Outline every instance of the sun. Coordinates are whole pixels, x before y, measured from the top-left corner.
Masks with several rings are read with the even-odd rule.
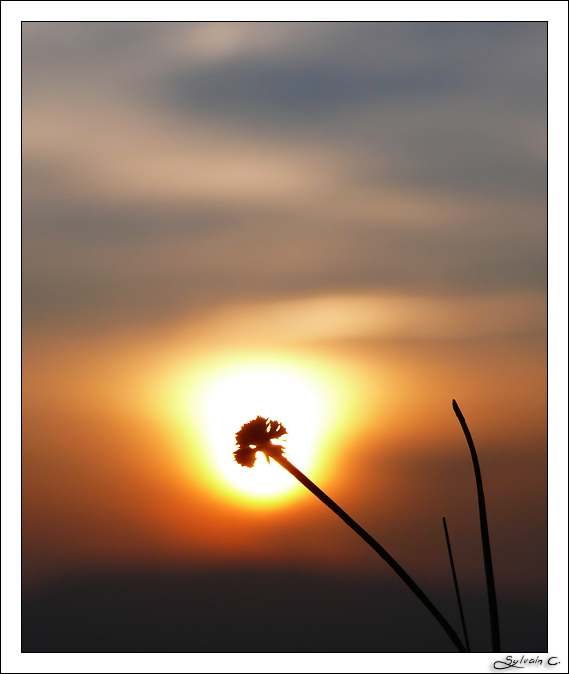
[[[189,360],[178,362],[175,367],[165,368],[150,392],[149,404],[160,411],[161,422],[168,420],[174,451],[180,462],[182,480],[222,501],[230,500],[252,508],[285,504],[302,493],[299,483],[285,470],[274,461],[268,464],[263,453],[258,453],[255,465],[251,468],[237,464],[233,454],[237,447],[235,435],[243,425],[259,416],[282,423],[288,433],[278,438],[288,459],[311,478],[317,480],[330,476],[355,414],[351,392],[357,388],[353,372],[343,363],[309,353],[293,352],[266,352],[254,354],[231,351],[204,351]]]
[[[263,496],[281,494],[296,486],[293,478],[275,464],[269,465],[260,453],[253,469],[241,466],[234,461],[235,435],[242,425],[260,415],[280,422],[287,428],[287,435],[281,438],[287,454],[294,457],[295,464],[302,470],[308,470],[315,459],[316,437],[323,415],[322,405],[314,385],[297,373],[284,371],[273,367],[256,367],[224,373],[214,379],[205,395],[205,421],[215,462],[224,479],[237,488],[248,493]]]
[[[254,468],[242,466],[235,462],[233,453],[237,448],[235,435],[244,424],[260,416],[280,422],[288,432],[279,439],[287,457],[301,470],[313,475],[318,471],[320,451],[341,416],[337,411],[338,406],[328,372],[301,358],[262,359],[219,361],[203,365],[198,377],[194,371],[192,393],[188,402],[193,420],[194,436],[201,449],[199,453],[201,468],[207,475],[206,481],[222,496],[239,497],[248,503],[276,501],[288,498],[300,488],[293,477],[274,462],[268,463],[262,453],[258,453]]]

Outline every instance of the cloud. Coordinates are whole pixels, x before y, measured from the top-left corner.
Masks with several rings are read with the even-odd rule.
[[[496,205],[487,219],[479,209],[464,220],[470,227],[457,228],[449,221],[444,227],[420,225],[420,209],[412,226],[400,220],[406,209],[419,208],[410,195],[411,204],[403,203],[397,220],[397,200],[390,201],[394,216],[378,223],[357,201],[351,210],[349,191],[343,198],[317,208],[283,200],[271,205],[269,200],[257,203],[189,199],[184,203],[156,200],[145,203],[99,203],[70,198],[67,204],[23,204],[23,289],[25,321],[73,323],[97,325],[184,319],[200,310],[248,300],[297,299],[318,294],[339,294],[381,289],[385,292],[424,293],[439,295],[544,290],[546,275],[546,253],[541,241],[546,231],[519,224],[503,205],[504,221],[496,218]],[[377,212],[387,206],[378,200]]]
[[[505,103],[514,95],[527,104],[539,92],[545,97],[545,23],[517,23],[387,23],[377,22],[369,24],[281,24],[277,27],[265,24],[202,26],[199,31],[188,30],[186,44],[195,48],[197,44],[215,44],[213,51],[226,57],[206,60],[180,59],[180,67],[163,73],[161,90],[177,105],[229,117],[234,121],[261,120],[268,126],[299,116],[309,121],[312,113],[318,113],[316,123],[369,101],[396,102],[420,107],[445,91],[459,96],[474,90],[483,103],[490,92]]]
[[[265,126],[294,121],[299,117],[304,121],[320,123],[323,117],[334,116],[356,106],[387,97],[434,95],[451,87],[455,78],[439,72],[426,73],[419,71],[378,75],[364,71],[351,72],[338,68],[311,66],[302,63],[286,64],[268,64],[263,61],[243,61],[228,63],[219,63],[201,71],[183,71],[173,74],[167,82],[167,95],[173,103],[194,113],[206,114],[211,113],[225,117],[231,113],[232,120],[260,118]]]
[[[508,293],[465,297],[417,296],[380,293],[353,294],[312,296],[307,298],[228,307],[218,310],[195,327],[198,334],[206,334],[210,340],[219,337],[237,343],[244,341],[266,343],[273,341],[298,342],[374,339],[474,339],[503,336],[544,335],[546,323],[546,297],[540,293]]]
[[[231,303],[378,291],[407,294],[418,290],[433,295],[543,290],[546,276],[545,111],[545,31],[541,23],[243,23],[114,24],[73,22],[23,25],[23,249],[24,318],[31,322],[116,324],[125,321],[177,320],[207,306],[214,308]]]

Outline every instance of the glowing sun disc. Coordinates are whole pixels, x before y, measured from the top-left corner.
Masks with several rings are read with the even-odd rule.
[[[277,495],[289,490],[296,485],[295,479],[273,461],[268,465],[262,452],[257,454],[257,460],[253,468],[240,466],[234,461],[233,452],[236,448],[235,434],[243,424],[259,415],[281,422],[289,433],[281,438],[285,451],[296,466],[302,470],[309,468],[314,459],[317,430],[322,421],[322,404],[315,385],[297,373],[266,367],[256,367],[221,375],[209,386],[204,398],[206,425],[216,467],[229,484],[241,491],[261,496]]]

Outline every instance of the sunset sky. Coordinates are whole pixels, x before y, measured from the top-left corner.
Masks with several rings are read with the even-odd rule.
[[[490,650],[475,484],[467,446],[450,404],[456,398],[472,431],[483,473],[505,649],[547,651],[547,150],[547,22],[380,22],[23,23],[22,40],[22,588],[28,604],[66,592],[77,579],[122,578],[187,573],[187,580],[243,573],[295,574],[378,585],[411,603],[415,600],[387,566],[293,478],[261,456],[252,470],[232,463],[236,430],[259,413],[287,426],[286,455],[384,545],[459,628],[441,519],[446,516],[464,596],[480,598],[483,624],[473,640],[475,650]],[[374,605],[377,623],[389,622],[389,608]],[[443,634],[432,650],[453,650]],[[393,650],[379,635],[376,651]],[[414,649],[412,633],[398,648]]]

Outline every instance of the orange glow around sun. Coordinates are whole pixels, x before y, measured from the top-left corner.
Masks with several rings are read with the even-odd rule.
[[[274,462],[268,464],[263,454],[259,452],[254,468],[237,465],[232,454],[236,449],[235,435],[242,425],[260,415],[280,422],[287,428],[287,434],[281,438],[287,457],[301,470],[313,476],[318,472],[321,451],[331,440],[345,417],[346,405],[342,403],[342,387],[339,380],[335,382],[330,372],[312,362],[301,359],[253,359],[244,362],[238,358],[201,364],[199,374],[194,371],[183,395],[186,419],[190,426],[190,441],[204,450],[195,453],[193,458],[199,458],[206,482],[219,493],[228,493],[249,503],[281,500],[289,497],[299,486],[294,478]]]

